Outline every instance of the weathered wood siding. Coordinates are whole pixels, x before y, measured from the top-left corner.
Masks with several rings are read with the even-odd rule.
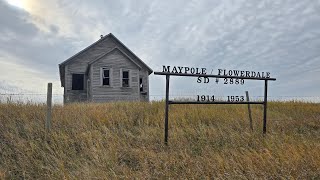
[[[136,101],[140,100],[139,85],[139,68],[120,51],[116,49],[92,64],[91,80],[92,86],[92,101],[96,102],[117,101]],[[101,67],[111,68],[111,73],[110,86],[102,86],[101,81]],[[122,87],[121,82],[122,82],[121,75],[121,69],[125,70],[129,70],[130,76],[129,74],[130,82],[130,87]]]
[[[71,61],[71,62],[67,64],[65,72],[66,72],[65,77],[65,97],[66,101],[64,102],[81,102],[89,100],[87,96],[88,94],[92,95],[91,94],[87,89],[87,78],[89,77],[85,77],[85,81],[84,85],[85,87],[84,91],[76,91],[72,90],[72,74],[77,73],[82,74],[80,73],[85,73],[88,67],[88,63],[93,60],[105,53],[109,51],[117,45],[114,42],[111,38],[106,38],[106,39],[92,47],[83,53],[80,54]]]
[[[140,96],[139,81],[140,76],[144,76],[143,80],[145,84],[144,86],[145,90],[149,91],[148,78],[148,71],[143,69],[140,73],[138,67],[133,63],[127,57],[123,56],[120,52],[113,54],[108,55],[95,63],[93,68],[90,68],[90,72],[89,77],[85,77],[84,87],[84,91],[76,91],[72,90],[72,74],[84,74],[88,67],[88,63],[94,60],[116,47],[120,49],[127,55],[137,64],[141,67],[144,67],[142,63],[138,60],[136,56],[129,51],[121,44],[111,36],[110,36],[75,57],[69,62],[65,66],[65,73],[64,102],[95,101],[99,102],[112,100],[125,100],[123,101],[139,100],[142,98],[144,98],[140,100],[148,101],[149,93],[145,96]],[[113,66],[113,75],[114,79],[112,81],[113,87],[108,87],[110,88],[100,86],[100,66]],[[130,88],[120,88],[120,68],[125,68],[130,69],[132,85]],[[87,84],[87,79],[89,79],[89,84]],[[99,76],[99,80],[97,80],[97,76]]]

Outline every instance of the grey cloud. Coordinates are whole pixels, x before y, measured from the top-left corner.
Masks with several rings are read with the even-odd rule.
[[[52,34],[58,34],[59,31],[59,27],[58,27],[54,25],[50,25],[50,30]]]
[[[30,36],[34,36],[38,33],[38,29],[28,22],[27,21],[29,14],[25,12],[15,8],[10,7],[9,5],[2,1],[0,1],[0,13],[1,11],[0,21],[1,25],[0,32],[3,35],[14,34],[14,36],[18,38],[19,37],[26,36],[26,37]]]
[[[49,73],[48,77],[57,76],[58,63],[62,62],[66,58],[65,54],[72,54],[69,52],[73,50],[72,44],[64,39],[55,36],[58,32],[58,28],[52,24],[50,27],[52,34],[47,34],[41,31],[33,24],[28,21],[31,15],[26,12],[12,7],[0,0],[0,13],[1,11],[0,22],[1,26],[0,31],[1,35],[7,38],[0,38],[0,52],[5,53],[12,55],[11,57],[16,57],[16,62],[30,68],[33,68],[39,71]]]

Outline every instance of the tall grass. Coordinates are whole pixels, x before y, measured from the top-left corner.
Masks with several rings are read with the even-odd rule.
[[[76,104],[53,107],[53,122],[51,131],[47,136],[44,127],[46,107],[42,105],[9,103],[0,105],[0,178],[19,179],[119,179],[147,179],[151,178],[160,179],[207,179],[212,178],[235,179],[254,179],[259,178],[282,179],[320,179],[320,104],[292,102],[270,102],[268,108],[268,132],[266,136],[262,136],[262,106],[254,105],[252,110],[254,121],[254,132],[250,130],[246,105],[171,105],[169,116],[169,146],[165,146],[163,142],[164,124],[164,102],[153,102],[151,103],[117,103],[95,104]]]

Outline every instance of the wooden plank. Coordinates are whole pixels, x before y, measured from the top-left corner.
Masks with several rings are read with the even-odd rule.
[[[250,104],[248,104],[248,108],[249,118],[250,128],[253,132],[253,124],[251,110]],[[245,91],[246,95],[246,99],[248,103],[250,100],[249,99],[249,95],[248,91]]]

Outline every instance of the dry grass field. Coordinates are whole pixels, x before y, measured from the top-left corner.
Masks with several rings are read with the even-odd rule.
[[[0,179],[211,179],[215,178],[230,179],[320,179],[320,104],[292,102],[270,102],[268,109],[268,132],[266,136],[262,136],[262,119],[263,107],[259,105],[253,105],[254,132],[249,129],[247,105],[174,105],[170,107],[169,120],[169,146],[165,146],[163,142],[164,126],[164,102],[153,102],[151,103],[119,103],[97,104],[76,104],[53,107],[53,123],[51,132],[47,136],[44,127],[46,112],[46,105],[18,104],[12,103],[0,104]]]

